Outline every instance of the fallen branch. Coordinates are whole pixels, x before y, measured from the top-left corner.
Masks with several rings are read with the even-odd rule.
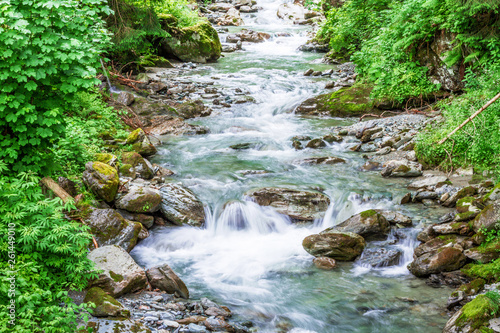
[[[440,145],[447,141],[449,138],[461,129],[468,123],[472,120],[487,108],[497,100],[500,98],[500,93],[499,93],[494,97],[467,119],[459,126],[456,128],[443,139],[437,143]]]

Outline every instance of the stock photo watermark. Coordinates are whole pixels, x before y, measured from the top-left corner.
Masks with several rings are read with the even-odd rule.
[[[16,272],[15,268],[16,258],[15,246],[16,240],[15,223],[8,223],[8,262],[9,268],[8,275],[9,287],[8,292],[9,302],[8,306],[9,318],[9,325],[15,325],[16,315],[16,302],[15,298],[16,284]]]

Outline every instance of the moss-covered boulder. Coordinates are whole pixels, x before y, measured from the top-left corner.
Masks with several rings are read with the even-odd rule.
[[[93,209],[85,219],[87,225],[91,228],[91,232],[96,240],[99,246],[112,245],[117,245],[130,252],[137,243],[138,235],[141,229],[141,224],[136,222],[132,222],[125,219],[116,211],[112,209]]]
[[[115,297],[131,292],[141,290],[147,287],[147,280],[145,272],[134,260],[128,253],[119,246],[112,245],[100,247],[90,252],[87,256],[90,260],[94,262],[96,268],[102,271],[97,279],[92,281],[90,284],[91,287],[99,287],[107,293]]]
[[[83,174],[83,180],[86,186],[97,196],[107,202],[113,201],[117,193],[119,185],[119,178],[117,170],[105,163],[94,161],[96,162],[88,162],[85,166],[85,170]]]
[[[453,271],[459,269],[465,265],[467,259],[460,249],[452,247],[447,247],[445,246],[433,251],[428,252],[415,259],[415,260],[408,265],[409,272],[418,277],[426,277],[432,274],[434,274]]]
[[[310,254],[316,257],[326,257],[341,261],[353,261],[362,253],[366,245],[364,238],[354,233],[344,233],[331,230],[326,230],[321,233],[308,236],[304,239],[302,244],[304,249]]]
[[[154,216],[140,213],[132,213],[124,210],[118,209],[117,208],[117,212],[123,217],[128,220],[141,223],[142,225],[148,229],[152,227],[154,223]]]
[[[95,161],[101,162],[109,165],[115,168],[116,168],[118,160],[117,156],[114,155],[109,153],[96,153],[94,157]]]
[[[162,40],[160,48],[160,55],[166,57],[171,57],[173,56],[183,61],[190,62],[206,63],[215,61],[220,57],[222,50],[221,44],[216,30],[207,22],[203,22],[193,26],[180,29],[171,29],[168,31],[171,36]]]
[[[87,293],[84,299],[84,303],[88,304],[92,303],[95,307],[92,308],[91,312],[93,316],[100,317],[109,317],[130,318],[130,312],[120,303],[115,299],[111,296],[104,292],[101,288],[97,287],[92,287]]]
[[[248,192],[246,195],[254,199],[260,206],[271,206],[278,212],[289,217],[295,221],[310,222],[323,217],[330,203],[329,197],[319,192],[309,191],[302,191],[292,189],[267,187]]]
[[[156,154],[157,150],[155,146],[151,143],[145,132],[140,128],[138,128],[129,134],[126,140],[126,144],[131,144],[134,150],[142,156],[150,156]]]
[[[488,231],[498,228],[498,224],[500,220],[500,200],[498,200],[485,207],[478,216],[474,219],[473,224],[473,228],[475,232],[479,232],[480,229],[484,229]]]
[[[481,294],[468,303],[460,310],[455,313],[449,320],[443,330],[443,333],[470,332],[495,332],[487,327],[489,320],[496,317],[499,311],[499,305],[496,300],[494,300],[487,295],[489,294]]]
[[[184,283],[175,273],[169,266],[165,264],[165,265],[154,267],[147,270],[146,272],[149,282],[153,288],[158,289],[165,291],[170,294],[174,294],[180,297],[185,298],[189,298],[189,293],[188,289]]]
[[[473,219],[482,211],[475,205],[476,199],[473,197],[466,197],[459,199],[456,203],[457,215],[455,216],[455,220],[459,222],[472,220]]]
[[[369,238],[377,238],[388,235],[390,229],[390,225],[383,215],[375,210],[368,210],[351,217],[345,221],[331,228],[327,229],[321,233],[327,233],[330,231],[335,231],[345,233],[354,233],[359,235],[366,239]]]
[[[192,191],[178,184],[168,183],[160,189],[162,200],[160,211],[165,218],[176,225],[183,225],[185,224],[198,227],[202,226],[205,220],[204,208],[203,204]]]
[[[482,244],[481,246],[468,249],[464,251],[464,255],[468,258],[476,262],[484,264],[489,263],[499,258],[500,258],[500,240],[496,239],[488,243]]]
[[[177,111],[178,115],[185,119],[189,119],[197,117],[206,117],[211,114],[212,110],[205,105],[202,100],[196,100],[192,101],[188,101],[183,103],[177,107]]]
[[[305,115],[323,115],[335,117],[357,117],[368,113],[375,114],[380,114],[387,103],[371,99],[370,96],[374,86],[363,84],[356,84],[351,87],[343,88],[337,91],[313,97],[306,100],[295,109],[295,113]]]
[[[133,152],[127,152],[122,154],[122,159],[123,165],[120,169],[120,172],[124,172],[128,174],[133,174],[137,173],[141,178],[146,179],[150,179],[154,177],[154,172],[151,164],[148,160],[143,158],[139,153]],[[132,167],[127,169],[123,170],[122,169],[125,165],[129,165]]]
[[[132,186],[126,194],[117,198],[115,202],[116,207],[133,213],[153,213],[159,210],[162,199],[160,192],[158,190],[146,187]]]

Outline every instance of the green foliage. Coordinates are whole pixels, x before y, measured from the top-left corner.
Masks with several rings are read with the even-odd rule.
[[[76,93],[69,107],[70,111],[66,113],[66,131],[65,136],[56,142],[51,149],[52,153],[56,160],[57,167],[62,170],[65,175],[73,175],[82,172],[84,167],[85,163],[93,159],[95,153],[100,153],[104,148],[106,142],[102,139],[117,138],[126,138],[128,133],[120,119],[118,111],[106,105],[102,97],[97,91],[89,90],[89,91]]]
[[[49,165],[42,156],[54,141],[63,135],[65,127],[63,111],[78,91],[91,87],[97,82],[95,78],[96,70],[99,66],[99,56],[108,40],[107,34],[98,15],[102,13],[109,13],[109,8],[103,4],[103,0],[83,0],[79,1],[67,0],[0,0],[0,156],[13,171],[41,170]]]
[[[493,301],[493,308],[491,313],[490,313],[493,317],[500,309],[500,294],[499,292],[495,290],[493,290],[486,292],[485,295],[487,297],[492,301]]]
[[[173,15],[178,21],[178,27],[188,27],[193,26],[199,23],[203,20],[196,12],[190,9],[188,0],[157,0],[154,5],[155,11],[159,16],[168,14]]]
[[[462,272],[468,276],[472,278],[481,278],[489,282],[496,282],[500,280],[500,259],[497,259],[487,264],[469,264],[462,268]]]
[[[13,178],[0,173],[0,271],[4,272],[0,278],[0,332],[17,332],[21,333],[44,332],[75,332],[76,321],[82,311],[86,309],[85,305],[77,306],[67,297],[68,290],[83,289],[87,284],[88,280],[97,277],[91,261],[87,259],[87,247],[91,241],[91,236],[88,232],[89,228],[73,221],[64,218],[64,212],[74,208],[72,201],[64,207],[59,199],[49,199],[45,198],[39,185],[40,179],[31,173],[21,173]],[[8,308],[12,296],[9,292],[11,281],[7,278],[15,276],[15,291],[16,311],[15,327],[9,323]],[[0,171],[4,172],[6,167],[5,163],[0,163]],[[15,258],[11,255],[14,247]],[[14,273],[10,264],[14,264]],[[9,240],[9,234],[14,237]]]
[[[474,74],[470,69],[466,76],[466,87],[465,94],[454,98],[451,102],[439,104],[445,117],[445,122],[433,125],[417,137],[416,151],[420,160],[429,165],[438,165],[445,169],[469,164],[473,164],[480,168],[492,168],[499,165],[500,161],[500,102],[494,103],[467,125],[451,137],[448,141],[441,145],[435,144],[463,122],[488,101],[498,93],[498,87],[500,83],[500,65],[491,65],[486,69]]]

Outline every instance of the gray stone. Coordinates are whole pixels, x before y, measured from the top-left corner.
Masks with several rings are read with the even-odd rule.
[[[162,201],[160,210],[164,217],[168,219],[171,222],[177,225],[183,225],[185,224],[198,227],[203,225],[205,220],[204,207],[202,203],[195,195],[192,191],[182,186],[182,185],[170,183],[163,186],[160,190],[162,197]]]
[[[119,181],[118,172],[113,167],[101,162],[88,162],[85,166],[85,170],[83,173],[83,181],[85,184],[94,194],[108,202],[113,201],[118,191]]]
[[[389,233],[390,229],[389,223],[383,215],[374,210],[369,210],[364,212],[357,214],[351,217],[345,221],[331,228],[326,229],[324,232],[334,231],[338,232],[347,233],[354,233],[359,235],[365,238],[385,236]]]
[[[152,287],[165,291],[170,294],[174,294],[180,297],[188,299],[189,297],[189,293],[188,289],[184,283],[175,273],[169,266],[165,264],[165,265],[154,267],[147,270],[146,274],[150,283]]]
[[[305,250],[312,255],[318,257],[326,257],[341,261],[352,261],[358,257],[363,251],[366,245],[364,238],[354,233],[344,233],[331,230],[326,230],[321,233],[308,236],[304,239],[302,244]]]
[[[154,213],[160,209],[160,205],[162,201],[162,197],[159,191],[148,187],[132,186],[126,194],[118,197],[115,201],[116,207],[133,213]]]

